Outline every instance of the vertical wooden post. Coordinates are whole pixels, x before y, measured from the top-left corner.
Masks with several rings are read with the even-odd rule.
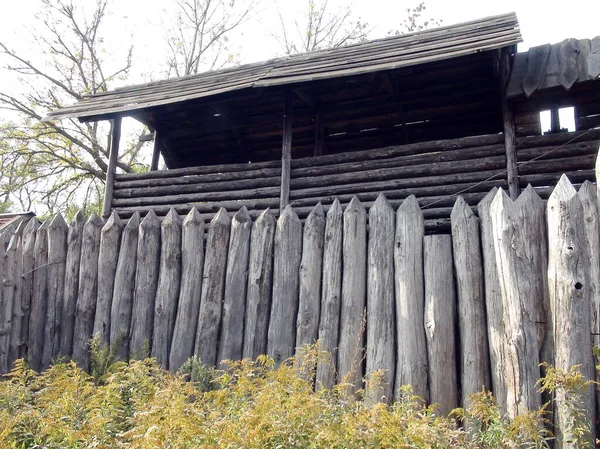
[[[506,87],[510,73],[510,66],[509,55],[506,49],[502,49],[499,54],[499,73],[500,91],[504,129],[505,149],[507,168],[507,175],[509,195],[511,199],[516,200],[520,193],[519,184],[517,163],[516,138],[513,105],[506,97]]]
[[[288,204],[289,200],[290,182],[291,160],[292,132],[293,97],[291,91],[286,93],[284,114],[283,121],[282,161],[281,185],[280,204],[280,214],[283,210]]]
[[[315,149],[314,156],[320,156],[324,154],[325,138],[323,114],[322,110],[319,106],[315,113]]]
[[[159,135],[157,131],[154,131],[154,142],[152,158],[150,169],[150,171],[156,171],[158,168],[158,166],[160,154],[161,143],[159,139]]]
[[[116,165],[118,157],[119,146],[121,133],[121,118],[119,117],[111,121],[111,132],[108,167],[106,175],[105,190],[103,209],[103,217],[107,219],[110,214],[111,206],[113,195],[114,181],[115,177]]]

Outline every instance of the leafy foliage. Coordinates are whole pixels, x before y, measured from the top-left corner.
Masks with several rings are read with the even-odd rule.
[[[370,407],[348,395],[343,385],[330,390],[313,388],[312,367],[315,359],[308,351],[303,357],[310,366],[294,366],[293,360],[274,368],[274,361],[266,356],[230,363],[226,370],[208,369],[192,358],[177,375],[162,370],[152,359],[112,363],[105,348],[95,347],[96,358],[105,360],[101,381],[85,373],[72,362],[59,363],[40,374],[33,372],[22,359],[17,361],[13,369],[0,384],[0,447],[13,448],[114,448],[199,448],[203,447],[226,448],[436,448],[445,447],[472,448],[547,447],[552,436],[545,428],[545,410],[532,411],[511,421],[501,415],[491,393],[483,391],[472,396],[467,410],[456,409],[450,417],[438,416],[405,386],[400,390],[397,402],[391,406],[380,404]],[[542,381],[545,388],[554,388],[561,374],[554,372],[551,378]],[[468,423],[467,430],[457,426],[457,421]]]

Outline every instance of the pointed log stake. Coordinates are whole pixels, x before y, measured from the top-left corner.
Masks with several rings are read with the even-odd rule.
[[[44,336],[44,346],[42,360],[42,368],[45,369],[49,367],[51,362],[59,355],[60,345],[60,334],[62,323],[62,315],[64,296],[64,285],[66,268],[68,227],[66,222],[61,214],[57,214],[48,226],[48,272],[47,285],[48,289],[47,304],[47,309]]]
[[[87,370],[89,366],[89,342],[93,332],[97,294],[98,266],[101,232],[104,222],[94,213],[85,224],[83,229],[82,240],[81,261],[79,274],[78,293],[76,305],[73,341],[73,359],[82,369]]]
[[[152,343],[152,333],[154,322],[154,311],[156,292],[158,282],[160,263],[161,239],[161,232],[160,221],[152,210],[144,217],[139,228],[137,247],[137,264],[135,278],[135,285],[130,336],[130,358],[142,358],[149,357]]]
[[[129,220],[123,231],[121,241],[116,273],[115,277],[113,299],[111,306],[110,317],[111,322],[110,329],[110,346],[116,351],[117,357],[121,360],[127,360],[129,356],[129,340],[133,301],[135,286],[135,276],[137,261],[137,248],[140,220],[139,213],[136,212]]]
[[[357,197],[353,197],[343,214],[343,242],[342,246],[343,260],[339,347],[338,352],[338,373],[340,382],[350,385],[350,393],[354,393],[362,387],[364,348],[365,321],[366,317],[367,237],[367,218],[365,209],[360,202]]]
[[[248,259],[252,225],[252,221],[246,208],[242,207],[234,216],[231,223],[231,227],[229,244],[223,306],[221,335],[217,360],[220,364],[224,360],[236,361],[242,359],[244,331],[242,323],[245,312]],[[226,367],[222,363],[221,367]]]
[[[8,367],[10,368],[14,362],[20,357],[20,352],[23,344],[21,337],[24,312],[21,300],[21,295],[23,280],[22,276],[23,274],[23,242],[22,233],[17,232],[13,237],[16,242],[15,258],[14,293],[12,304],[12,315]],[[11,240],[11,245],[14,243]]]
[[[203,280],[194,354],[201,362],[210,367],[216,365],[218,339],[221,320],[222,305],[224,294],[228,250],[231,224],[231,220],[226,210],[221,208],[211,221],[208,227],[208,234],[206,244],[206,251],[204,263]]]
[[[491,386],[490,378],[489,355],[485,314],[485,303],[481,249],[478,220],[464,199],[458,196],[451,215],[453,254],[456,278],[458,309],[458,318],[460,341],[460,367],[462,399],[462,407],[467,408],[469,396],[478,392],[484,388],[489,390]]]
[[[580,199],[567,177],[563,175],[549,198],[547,207],[549,260],[548,273],[548,282],[550,289],[550,302],[552,310],[554,346],[555,352],[555,368],[565,372],[576,366],[586,379],[594,381],[594,371],[590,332],[590,286],[589,263],[590,252],[586,240],[583,209]],[[558,448],[572,447],[568,442],[572,425],[571,406],[565,401],[570,393],[559,387],[556,393],[556,412],[555,425]],[[583,391],[577,405],[583,409],[588,425],[595,422],[595,396],[592,385]],[[590,435],[589,446],[593,446],[594,425],[587,429]]]
[[[49,221],[47,220],[36,230],[36,238],[34,250],[34,262],[33,283],[29,325],[29,333],[28,356],[33,370],[40,372],[42,365],[43,341],[47,302],[47,273],[48,251],[48,231]]]
[[[433,235],[424,237],[424,272],[425,294],[425,309],[424,313],[429,369],[429,381],[430,403],[437,404],[436,413],[445,416],[459,405],[458,378],[456,362],[456,300],[452,262],[452,243],[450,235]]]
[[[319,322],[321,310],[321,281],[323,265],[323,252],[325,233],[325,215],[320,201],[308,216],[304,226],[302,249],[302,256],[299,275],[299,305],[296,326],[296,341],[295,366],[300,367],[303,363],[301,353],[305,346],[314,344],[318,338]]]
[[[175,210],[171,209],[161,224],[161,250],[160,267],[154,312],[153,341],[151,354],[162,367],[167,368],[173,332],[177,309],[180,286],[181,266],[181,220]]]
[[[244,330],[244,344],[243,357],[254,359],[259,355],[266,354],[267,346],[268,324],[271,302],[272,273],[273,269],[273,249],[276,221],[271,211],[267,208],[257,219],[252,226],[249,261],[246,316]]]
[[[538,228],[536,234],[532,231],[543,215],[543,209],[536,208],[536,197],[525,192],[519,202],[513,202],[501,188],[490,205],[490,211],[498,272],[501,277],[500,289],[505,315],[505,336],[508,347],[507,368],[507,412],[509,417],[513,418],[527,410],[538,409],[541,405],[541,397],[535,384],[540,377],[540,355],[542,331],[546,319],[543,309],[543,290],[540,285],[540,276],[543,270],[538,251],[544,244],[540,238],[544,235],[543,230]]]
[[[63,304],[60,343],[60,354],[69,358],[72,354],[74,325],[75,319],[75,310],[77,297],[82,244],[82,237],[85,220],[83,212],[80,209],[75,216],[74,220],[69,226],[67,240],[68,249],[66,262],[64,292],[64,299]]]
[[[15,278],[15,273],[16,239],[12,237],[5,251],[5,243],[6,235],[0,236],[0,251],[1,261],[3,268],[2,273],[0,273],[0,279],[2,279],[0,302],[0,373],[4,374],[9,371],[9,358],[10,346],[11,328],[13,309]]]
[[[367,387],[366,398],[367,402],[372,404],[378,402],[391,402],[393,398],[395,373],[395,331],[394,312],[395,308],[394,299],[394,247],[395,213],[383,194],[380,194],[369,212],[368,268],[367,275],[367,336],[366,371],[369,382]],[[382,378],[377,378],[373,375],[376,371],[382,374]]]
[[[34,269],[34,252],[37,230],[40,226],[39,222],[36,218],[32,218],[23,231],[23,256],[22,263],[23,269],[21,299],[21,307],[23,312],[23,316],[21,324],[21,331],[19,357],[25,357],[27,354],[27,349],[29,342],[29,332],[30,310],[32,301]]]
[[[203,274],[204,252],[204,219],[196,208],[192,208],[182,223],[182,271],[179,301],[169,360],[170,371],[176,372],[193,354],[193,349],[198,319]]]
[[[320,349],[328,355],[319,359],[316,374],[317,387],[332,388],[336,382],[337,364],[337,349],[338,345],[341,301],[342,277],[342,253],[343,211],[337,198],[328,211],[325,232],[325,239],[323,265],[323,283],[319,331]]]
[[[274,359],[277,366],[294,355],[296,335],[294,324],[297,318],[299,295],[299,272],[302,248],[302,224],[291,206],[287,206],[278,219],[275,233],[274,252],[274,267],[273,294],[268,335],[267,354]]]
[[[114,283],[119,254],[121,234],[123,229],[123,223],[118,214],[113,212],[102,229],[98,263],[98,285],[96,309],[93,332],[102,344],[109,344],[110,336],[110,315],[114,290]]]
[[[487,335],[489,344],[492,390],[502,415],[506,414],[507,385],[506,381],[507,367],[507,343],[504,337],[505,330],[504,313],[496,260],[491,218],[490,213],[490,206],[498,190],[494,187],[478,205],[478,212],[480,223],[483,259],[486,313],[487,323]]]
[[[424,293],[423,260],[424,219],[415,196],[410,195],[397,210],[394,252],[395,272],[397,347],[396,389],[404,385],[411,385],[414,394],[428,401],[429,397],[427,377],[428,370],[427,347],[424,324]]]

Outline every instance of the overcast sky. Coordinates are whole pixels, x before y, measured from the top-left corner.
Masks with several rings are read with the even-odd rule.
[[[499,0],[495,1],[481,0],[426,0],[426,15],[442,20],[445,25],[513,11],[517,13],[525,43],[519,47],[520,51],[536,45],[558,42],[568,37],[589,38],[600,35],[600,0],[573,0],[566,2],[547,0]],[[119,44],[130,35],[134,35],[135,53],[138,72],[133,74],[135,79],[141,77],[141,73],[156,73],[164,33],[161,27],[167,11],[174,0],[112,0],[112,15],[106,25],[113,28]],[[248,63],[276,56],[279,50],[269,33],[278,26],[274,0],[261,0],[260,6],[253,19],[241,30],[243,37],[236,36],[236,41],[243,42],[243,46],[237,50],[239,63]],[[373,28],[371,38],[384,37],[388,31],[399,28],[406,9],[417,4],[417,0],[354,0],[353,12]],[[34,13],[41,5],[41,0],[3,0],[0,17],[0,39],[4,42],[23,42],[23,34]],[[93,4],[95,0],[74,0],[75,5]],[[299,0],[292,1],[279,1],[283,5],[297,4]],[[334,7],[345,0],[330,0]]]

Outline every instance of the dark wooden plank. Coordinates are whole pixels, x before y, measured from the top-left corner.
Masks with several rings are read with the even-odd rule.
[[[506,90],[506,86],[510,72],[510,63],[509,54],[502,50],[499,54],[499,64],[500,98],[503,118],[505,150],[507,173],[506,175],[511,198],[516,199],[519,194],[519,180],[518,182],[519,173],[517,163],[516,138],[514,118],[514,109],[511,101],[507,99]]]
[[[522,85],[523,90],[526,96],[529,97],[538,89],[544,80],[546,73],[546,65],[550,56],[551,44],[541,45],[543,46],[534,47],[529,50],[527,74],[523,80]]]
[[[115,177],[116,166],[118,159],[119,148],[121,133],[121,118],[118,117],[111,121],[111,134],[110,143],[109,158],[106,176],[104,197],[103,210],[103,217],[106,218],[110,215]]]
[[[289,202],[290,186],[291,155],[292,147],[292,131],[293,109],[293,98],[291,90],[286,95],[284,110],[283,123],[282,148],[281,184],[280,199],[280,209],[284,209]]]
[[[559,69],[558,83],[566,89],[569,90],[577,80],[579,78],[578,57],[580,51],[578,39],[569,38],[561,42],[558,53]]]

